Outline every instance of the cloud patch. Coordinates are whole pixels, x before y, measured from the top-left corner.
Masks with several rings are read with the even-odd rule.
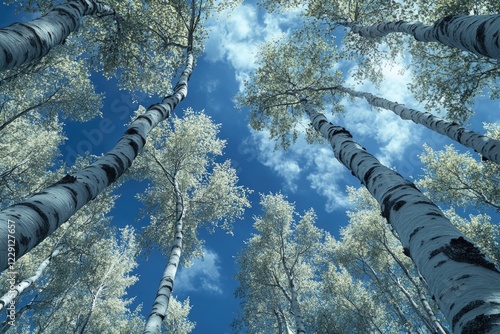
[[[219,264],[219,258],[216,252],[204,248],[204,259],[194,259],[192,267],[186,268],[181,268],[176,276],[175,283],[175,289],[176,293],[183,292],[204,291],[216,294],[222,294],[221,281],[220,283],[221,276],[220,272],[221,268]]]

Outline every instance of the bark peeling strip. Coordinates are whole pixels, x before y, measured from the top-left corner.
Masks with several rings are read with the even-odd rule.
[[[490,270],[500,273],[495,267],[493,263],[487,260],[484,254],[473,244],[462,237],[451,239],[449,244],[435,250],[430,253],[429,259],[431,259],[440,253],[442,253],[450,259],[454,261],[467,263],[483,267]]]

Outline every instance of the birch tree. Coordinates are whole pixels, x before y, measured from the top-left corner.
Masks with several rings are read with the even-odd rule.
[[[84,121],[101,115],[100,111],[102,104],[102,94],[97,94],[93,84],[90,79],[90,72],[86,64],[77,58],[83,51],[77,44],[69,42],[64,46],[47,56],[35,66],[19,72],[13,70],[5,72],[0,87],[0,98],[2,102],[0,109],[0,132],[5,130],[13,122],[19,118],[35,119],[39,122],[46,120],[48,124],[58,115],[62,118],[67,118],[79,121]]]
[[[7,27],[0,29],[0,71],[14,67],[35,60],[39,59],[44,56],[54,47],[63,43],[70,33],[77,29],[83,16],[96,14],[102,16],[111,16],[115,15],[114,10],[109,6],[98,1],[88,0],[72,0],[64,4],[57,6],[40,18],[27,23],[15,23]]]
[[[136,267],[135,257],[139,251],[132,229],[125,229],[120,237],[120,244],[110,227],[110,219],[106,216],[113,206],[116,196],[111,195],[112,188],[108,188],[105,192],[70,219],[70,223],[64,225],[37,247],[36,252],[32,252],[15,263],[14,276],[12,270],[4,272],[0,279],[4,288],[10,288],[14,277],[19,284],[14,285],[18,294],[15,298],[16,312],[15,327],[9,331],[21,333],[25,328],[36,329],[41,332],[54,332],[69,331],[82,333],[87,332],[136,332],[126,328],[142,327],[143,323],[137,312],[128,310],[130,302],[125,296],[125,290],[138,279],[129,273]],[[89,162],[79,158],[77,165],[84,165]],[[2,326],[4,331],[10,327],[7,320]],[[13,290],[8,290],[6,295],[12,296]]]
[[[241,186],[237,186],[238,178],[229,161],[218,163],[214,160],[221,154],[226,142],[217,138],[220,127],[204,114],[187,109],[183,118],[173,117],[171,126],[166,122],[153,131],[151,143],[147,145],[135,171],[136,176],[148,178],[152,183],[144,193],[137,196],[145,205],[144,212],[152,223],[143,230],[143,240],[145,247],[154,244],[168,257],[168,263],[164,271],[153,307],[146,324],[145,333],[160,333],[161,325],[167,313],[170,297],[173,290],[176,272],[180,264],[189,264],[193,257],[201,257],[203,241],[198,239],[198,230],[205,225],[211,231],[218,227],[230,233],[234,221],[241,218],[245,207],[249,207],[247,196],[249,190]]]
[[[246,328],[248,333],[253,333],[265,331],[271,333],[290,333],[283,329],[289,324],[292,333],[303,333],[307,332],[306,324],[311,322],[309,308],[304,306],[308,299],[314,299],[318,286],[316,282],[318,273],[317,262],[322,248],[321,243],[325,233],[314,225],[316,217],[314,212],[310,210],[304,213],[297,222],[294,204],[288,202],[282,194],[270,195],[261,195],[261,204],[264,212],[263,216],[255,218],[254,228],[259,232],[247,241],[244,250],[239,254],[237,259],[239,270],[236,277],[239,283],[236,295],[242,299],[243,317],[240,321]]]
[[[341,240],[333,245],[333,257],[338,264],[347,269],[352,276],[359,280],[363,280],[371,291],[378,304],[383,306],[387,315],[393,315],[386,317],[387,324],[381,327],[389,326],[394,332],[406,330],[420,332],[444,333],[448,333],[442,314],[438,313],[437,306],[426,290],[425,284],[419,279],[419,275],[409,257],[405,256],[400,242],[393,234],[385,221],[380,215],[377,203],[363,187],[357,190],[348,187],[349,199],[350,203],[354,206],[352,211],[348,211],[349,224],[341,230]]]
[[[15,235],[16,244],[15,249],[16,258],[19,258],[49,235],[86,203],[93,199],[105,188],[112,183],[128,169],[139,152],[144,146],[147,134],[160,122],[169,117],[171,112],[175,107],[187,94],[187,83],[192,71],[193,63],[193,57],[192,48],[187,54],[186,66],[174,90],[173,94],[165,97],[161,103],[150,106],[146,112],[131,123],[125,133],[114,148],[88,167],[71,175],[68,174],[56,183],[22,202],[14,205],[0,212],[0,219],[13,222],[16,226]],[[3,225],[0,229],[0,236],[5,236],[1,249],[6,250],[7,230]],[[0,268],[7,268],[7,259],[5,255],[1,260]],[[194,21],[191,26],[194,30]]]
[[[257,129],[270,128],[271,137],[281,139],[293,128],[296,120],[300,121],[299,110],[307,115],[315,130],[330,143],[334,151],[335,157],[357,177],[379,203],[383,215],[391,225],[399,237],[404,248],[416,265],[418,270],[427,282],[429,291],[436,299],[441,310],[450,323],[454,332],[465,332],[473,331],[494,332],[498,329],[496,323],[500,313],[498,301],[495,296],[500,279],[500,272],[471,241],[450,223],[436,205],[427,198],[410,182],[394,171],[384,166],[352,139],[352,135],[345,129],[329,122],[325,115],[319,112],[320,108],[312,102],[322,103],[321,97],[305,96],[301,89],[309,83],[297,80],[300,76],[322,65],[315,57],[315,51],[308,48],[302,49],[309,51],[311,62],[300,62],[300,68],[290,66],[290,54],[281,51],[278,46],[275,52],[268,52],[265,48],[260,57],[259,66],[254,77],[247,84],[246,97],[242,99],[251,109],[252,119],[257,121]],[[287,71],[295,71],[300,72],[297,77],[287,76]],[[288,122],[276,122],[276,119],[286,119]],[[484,286],[492,287],[489,291],[485,291]]]
[[[475,53],[464,52],[460,49],[452,48],[440,43],[422,43],[413,38],[409,39],[401,34],[384,34],[390,30],[384,27],[404,25],[410,30],[419,28],[431,32],[434,26],[425,26],[417,21],[426,22],[439,21],[445,24],[445,18],[476,20],[484,19],[489,15],[496,15],[500,9],[496,1],[486,1],[479,3],[472,1],[431,1],[425,0],[410,2],[380,1],[319,1],[313,0],[307,2],[305,15],[319,20],[319,24],[328,26],[326,36],[343,34],[341,48],[342,58],[353,62],[352,75],[359,80],[368,79],[378,84],[385,68],[390,67],[396,62],[403,62],[412,74],[413,80],[408,86],[419,102],[425,103],[426,108],[437,112],[446,111],[446,116],[456,122],[465,122],[473,113],[472,102],[474,97],[488,94],[492,100],[498,98],[499,92],[496,82],[499,74],[496,58],[478,57]],[[359,29],[385,31],[376,37],[363,37],[351,30],[350,26],[355,26]],[[286,0],[278,2],[281,6],[290,7],[304,4]],[[266,8],[276,9],[276,2],[262,1]],[[474,34],[468,31],[464,34]]]

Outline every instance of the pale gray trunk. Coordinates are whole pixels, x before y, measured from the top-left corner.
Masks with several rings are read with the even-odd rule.
[[[103,15],[114,15],[115,13],[111,7],[94,0],[72,0],[67,3],[57,6],[44,16],[27,23],[15,23],[7,27],[0,29],[0,71],[13,68],[20,65],[40,58],[45,55],[55,46],[63,43],[70,33],[77,29],[83,16],[96,14]]]
[[[176,199],[176,224],[174,242],[171,251],[169,261],[164,271],[151,312],[146,322],[145,328],[143,334],[150,333],[161,334],[161,325],[166,316],[170,299],[173,289],[176,273],[179,265],[183,244],[183,219],[185,214],[185,210],[179,186],[174,175],[172,182]]]
[[[302,312],[298,300],[298,296],[293,277],[289,277],[289,281],[291,292],[291,300],[292,312],[293,312],[296,324],[296,330],[297,334],[305,334],[305,327],[304,325]]]
[[[23,201],[0,211],[0,221],[5,223],[0,224],[0,270],[2,271],[8,267],[8,256],[19,258],[38,244],[57,229],[61,224],[65,222],[79,209],[93,199],[127,170],[144,146],[147,134],[160,122],[169,117],[171,112],[180,101],[184,99],[187,94],[188,82],[193,66],[193,54],[189,51],[187,59],[187,64],[171,96],[167,96],[161,103],[150,106],[144,114],[139,116],[129,125],[128,129],[114,148],[86,168],[71,175],[67,175],[53,185]],[[15,241],[13,252],[8,252],[8,238]],[[14,228],[9,231],[7,221]]]
[[[337,159],[349,169],[366,187],[381,206],[382,214],[398,234],[406,253],[411,257],[417,268],[428,284],[429,290],[452,327],[454,333],[498,333],[500,329],[500,273],[481,251],[456,228],[452,225],[435,204],[423,195],[415,186],[393,170],[383,165],[353,140],[351,134],[344,128],[331,124],[323,114],[317,112],[312,104],[306,99],[302,99],[306,113],[308,114],[315,129],[329,141]]]
[[[469,148],[482,155],[483,160],[490,160],[500,164],[500,141],[464,128],[456,123],[446,121],[429,113],[411,109],[401,104],[390,101],[384,98],[378,97],[370,93],[357,91],[341,86],[335,86],[334,90],[346,93],[352,96],[364,98],[370,105],[392,111],[403,119],[407,120],[411,120],[416,123],[423,125],[429,129],[446,136]]]
[[[36,271],[35,274],[28,278],[15,285],[14,289],[10,290],[0,298],[0,312],[8,304],[20,295],[35,282],[39,279],[53,258],[58,256],[63,246],[57,246],[53,251],[39,266]]]
[[[382,37],[390,33],[399,32],[408,34],[413,36],[416,40],[426,42],[438,42],[448,46],[473,53],[477,55],[496,59],[500,59],[500,14],[492,15],[480,15],[476,16],[458,15],[451,15],[438,20],[431,26],[425,25],[420,22],[411,23],[406,21],[388,22],[365,26],[350,22],[342,22],[343,25],[350,27],[352,31],[363,37],[374,38]]]

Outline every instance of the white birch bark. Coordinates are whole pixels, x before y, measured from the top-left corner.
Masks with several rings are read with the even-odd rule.
[[[185,210],[179,186],[175,177],[175,176],[171,179],[174,186],[174,191],[176,198],[176,223],[174,244],[171,249],[169,261],[164,271],[151,312],[147,320],[143,334],[151,333],[160,334],[161,332],[161,325],[167,313],[169,302],[173,289],[176,273],[179,265],[183,244],[183,219],[185,215]]]
[[[298,302],[298,296],[297,291],[293,278],[288,275],[289,277],[289,283],[291,291],[291,300],[292,312],[294,316],[296,324],[296,333],[299,334],[305,334],[305,327],[304,325],[302,312],[300,306]]]
[[[110,6],[95,0],[72,0],[67,3],[57,6],[45,15],[28,23],[15,23],[7,27],[0,29],[0,71],[13,68],[20,65],[42,57],[48,53],[54,46],[62,44],[69,34],[77,29],[83,16],[96,14],[103,15],[115,15],[114,11]]]
[[[0,312],[8,304],[20,295],[35,282],[39,279],[45,270],[52,260],[54,258],[58,256],[60,252],[63,247],[58,245],[54,250],[39,266],[36,271],[35,274],[25,279],[16,285],[15,285],[14,289],[10,290],[0,298]]]
[[[500,14],[484,15],[472,16],[460,15],[448,16],[436,21],[433,25],[425,25],[420,22],[413,23],[404,21],[388,22],[365,26],[350,22],[342,22],[342,24],[349,27],[354,32],[363,37],[372,38],[377,38],[382,37],[390,33],[397,32],[405,33],[413,36],[416,40],[426,42],[438,42],[451,47],[471,52],[477,55],[496,59],[500,59]]]
[[[144,114],[139,116],[129,125],[128,129],[114,148],[86,168],[71,175],[67,175],[51,186],[19,203],[0,211],[0,272],[12,264],[14,258],[19,258],[37,245],[71,217],[78,210],[94,198],[119,177],[130,167],[133,161],[145,145],[147,134],[160,122],[169,117],[171,112],[180,101],[184,99],[187,94],[188,88],[187,84],[192,71],[193,63],[193,56],[191,50],[187,57],[187,64],[176,86],[173,95],[165,97],[161,103],[150,106]],[[15,241],[14,245],[9,243]]]
[[[427,112],[424,112],[409,108],[403,105],[374,95],[366,92],[361,92],[341,86],[337,86],[333,89],[356,97],[365,98],[370,105],[386,109],[392,111],[403,119],[412,121],[417,124],[421,124],[429,129],[446,136],[469,148],[482,155],[483,160],[490,160],[500,164],[500,141],[464,128],[456,123],[446,121]]]
[[[500,329],[500,273],[481,251],[445,218],[442,212],[411,183],[394,171],[386,167],[354,141],[348,131],[341,127],[332,125],[323,114],[317,112],[312,104],[306,99],[302,99],[305,111],[309,116],[315,129],[330,142],[337,159],[349,169],[366,187],[381,206],[382,214],[398,234],[403,246],[428,284],[429,290],[452,327],[454,333],[498,333]]]

